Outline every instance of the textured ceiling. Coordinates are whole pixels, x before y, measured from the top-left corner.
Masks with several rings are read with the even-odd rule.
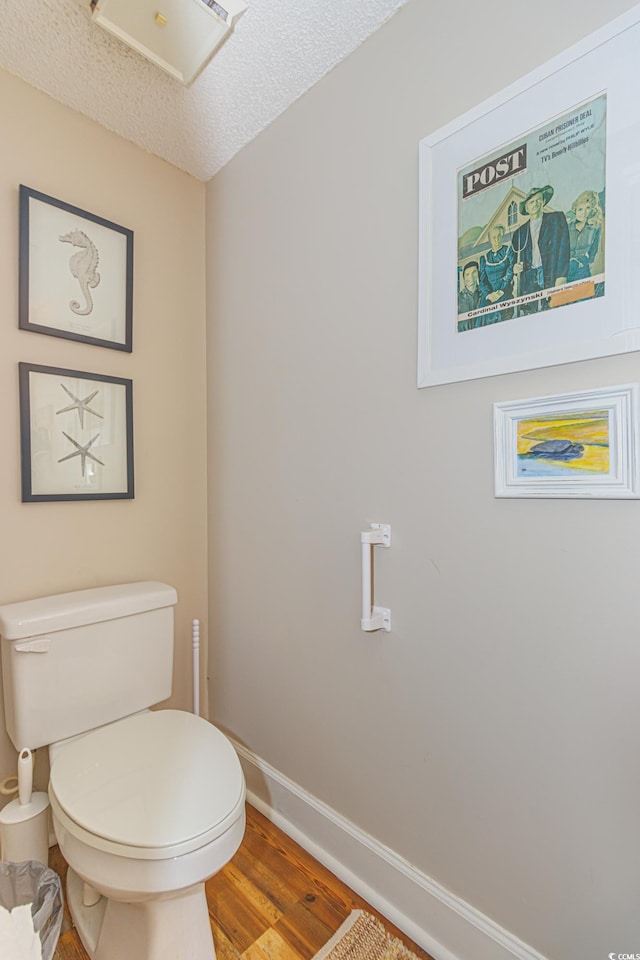
[[[0,67],[201,180],[208,180],[238,151],[403,5],[403,0],[251,0],[248,9],[200,77],[187,89],[91,21],[88,12],[75,0],[0,0]]]

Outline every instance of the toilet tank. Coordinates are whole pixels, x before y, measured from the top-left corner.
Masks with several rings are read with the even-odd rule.
[[[141,582],[79,591],[0,606],[0,641],[5,715],[7,731],[17,751],[27,747],[33,749],[79,734],[134,713],[168,698],[171,694],[173,662],[173,608],[177,601],[176,591],[165,583]]]

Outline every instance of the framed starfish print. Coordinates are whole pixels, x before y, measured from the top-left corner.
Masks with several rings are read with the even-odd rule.
[[[132,380],[72,370],[25,363],[19,363],[22,487],[22,502],[118,499],[134,499],[132,391]]]
[[[19,328],[26,330],[128,352],[132,351],[133,249],[133,232],[127,228],[25,186],[20,185]]]

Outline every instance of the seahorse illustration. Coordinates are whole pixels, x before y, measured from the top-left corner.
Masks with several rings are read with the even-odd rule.
[[[77,279],[86,302],[84,307],[76,300],[72,300],[69,305],[72,311],[80,316],[86,316],[92,312],[93,304],[90,288],[95,288],[100,282],[100,275],[97,271],[99,256],[97,248],[83,231],[77,229],[59,237],[60,242],[68,242],[82,249],[72,255],[69,262],[69,267],[73,276]]]

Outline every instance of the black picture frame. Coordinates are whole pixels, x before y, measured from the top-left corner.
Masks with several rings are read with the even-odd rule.
[[[133,387],[130,379],[68,369],[21,362],[19,366],[19,383],[22,502],[134,499],[133,424]]]
[[[132,353],[133,275],[133,231],[127,228],[21,184],[19,190],[19,329]]]

